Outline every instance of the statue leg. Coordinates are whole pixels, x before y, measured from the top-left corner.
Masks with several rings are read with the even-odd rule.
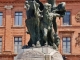
[[[53,27],[56,35],[57,31],[57,28],[56,17],[53,17]]]
[[[54,34],[54,39],[53,48],[57,50],[58,50],[58,46],[60,42],[60,39],[58,35],[56,34]]]
[[[35,38],[35,33],[31,34],[32,46],[33,47],[35,47],[36,43]]]
[[[35,40],[34,33],[32,36],[30,33],[30,39],[28,43],[28,46],[33,47],[35,47]]]
[[[58,35],[56,36],[55,37],[54,43],[56,44],[57,48],[60,42],[60,39]]]
[[[36,38],[37,36],[36,40],[37,39],[38,42],[40,39],[40,26],[39,28],[40,23],[39,25],[40,21],[38,20],[35,26]]]
[[[40,47],[41,46],[40,41],[41,40],[40,37],[40,30],[39,25],[35,25],[37,26],[34,28],[36,28],[35,33],[36,31],[36,47]]]
[[[48,29],[44,28],[43,38],[45,41],[45,45],[48,45],[47,39]]]
[[[48,32],[48,36],[47,34],[48,40],[48,45],[53,46],[54,40],[54,36],[53,35],[54,33],[52,27]]]

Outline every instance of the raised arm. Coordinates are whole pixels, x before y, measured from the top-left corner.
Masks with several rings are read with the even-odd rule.
[[[48,3],[52,5],[52,8],[56,7],[56,0],[47,0]]]

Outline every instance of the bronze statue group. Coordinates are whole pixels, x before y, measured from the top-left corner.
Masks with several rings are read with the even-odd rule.
[[[64,16],[65,14],[65,10],[66,12],[65,7],[65,3],[63,2],[59,3],[57,7],[56,4],[55,0],[47,0],[47,3],[42,4],[39,0],[27,0],[25,3],[25,4],[27,8],[26,12],[27,18],[25,22],[26,22],[26,25],[28,29],[27,33],[30,34],[30,40],[28,44],[28,46],[35,47],[47,46],[51,46],[55,49],[57,49],[60,41],[60,39],[57,33],[57,26],[56,17],[59,17],[60,18]]]

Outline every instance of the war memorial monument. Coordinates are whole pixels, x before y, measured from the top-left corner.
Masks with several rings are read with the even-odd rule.
[[[60,41],[60,39],[57,32],[57,25],[56,18],[58,17],[59,19],[65,15],[65,10],[66,12],[65,8],[65,4],[66,6],[65,2],[62,2],[57,5],[56,2],[56,0],[47,0],[47,2],[43,4],[44,3],[42,3],[38,0],[26,0],[25,3],[27,9],[26,10],[26,14],[27,18],[25,22],[26,24],[27,30],[28,28],[27,34],[30,34],[30,39],[28,43],[28,47],[30,47],[23,50],[26,52],[24,52],[20,54],[19,53],[18,60],[63,60],[62,55],[59,53],[58,48]]]

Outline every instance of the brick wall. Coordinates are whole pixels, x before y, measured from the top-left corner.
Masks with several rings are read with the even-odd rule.
[[[15,2],[13,2],[13,0],[12,1],[11,3],[11,1],[3,0],[3,3],[2,1],[2,0],[0,2],[0,12],[3,12],[3,20],[2,24],[3,24],[0,28],[0,38],[1,36],[3,41],[2,42],[3,46],[2,44],[2,52],[7,51],[11,51],[11,55],[6,53],[7,54],[2,53],[1,55],[0,53],[0,60],[2,59],[3,60],[10,60],[8,59],[13,60],[14,55],[15,57],[14,52],[14,37],[17,36],[21,36],[22,38],[22,47],[23,45],[27,45],[27,44],[30,38],[30,35],[26,34],[27,29],[25,25],[26,13],[26,8],[24,8],[24,1],[19,0],[21,1],[17,2],[19,1]],[[64,55],[62,52],[62,36],[69,36],[70,33],[71,38],[72,36],[71,43],[71,53],[70,55],[66,55],[65,53],[65,55],[67,58],[67,60],[79,60],[80,56],[80,48],[77,44],[77,46],[75,46],[76,42],[75,38],[77,37],[80,32],[80,22],[77,22],[75,18],[76,14],[80,12],[80,2],[79,0],[71,1],[70,2],[67,0],[58,0],[58,1],[57,5],[60,1],[66,1],[66,10],[69,11],[67,10],[71,11],[71,25],[69,26],[63,26],[63,25],[62,21],[63,23],[63,18],[60,19],[58,18],[57,17],[58,31],[61,41],[59,42],[61,42],[59,46],[59,50],[61,54],[62,53]],[[15,12],[16,11],[21,11],[23,12],[23,16],[22,25],[21,27],[14,26],[14,20],[15,14],[14,16]],[[7,4],[8,6],[12,5],[14,7],[10,9],[4,8]],[[44,2],[48,0],[46,0],[39,0],[42,1],[44,3],[46,3]]]
[[[16,56],[16,54],[12,54],[12,52],[8,51],[4,51],[4,53],[3,51],[1,55],[0,53],[0,60],[14,60],[14,56]]]

